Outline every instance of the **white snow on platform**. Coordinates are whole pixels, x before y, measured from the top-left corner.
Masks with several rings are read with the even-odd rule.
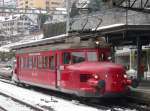
[[[35,106],[40,106],[49,108],[49,110],[47,111],[103,111],[96,108],[90,107],[85,105],[79,104],[76,102],[72,101],[64,100],[60,98],[52,97],[52,99],[50,95],[47,95],[40,93],[30,90],[19,87],[12,85],[1,82],[0,83],[0,92],[4,92],[7,93],[7,94],[17,98],[21,100],[31,104]],[[23,109],[19,109],[18,111],[23,111]],[[46,111],[46,109],[43,110]]]

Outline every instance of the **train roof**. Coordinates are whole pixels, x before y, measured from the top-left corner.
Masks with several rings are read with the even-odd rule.
[[[73,35],[69,35],[69,36],[66,34],[61,35],[48,38],[34,41],[16,45],[11,47],[12,50],[21,50],[25,49],[29,48],[27,49],[32,49],[33,47],[37,47],[42,49],[44,50],[48,49],[47,50],[63,49],[67,49],[72,48],[70,49],[81,48],[95,48],[96,44],[96,42],[90,41],[92,40],[88,38],[92,38],[93,34],[76,34],[76,33]],[[100,47],[105,48],[103,47],[108,47],[108,46],[105,42],[100,44]],[[50,48],[45,48],[47,47],[52,47]],[[103,41],[105,40],[103,39],[102,39]],[[82,41],[81,39],[82,37]]]
[[[24,48],[31,47],[39,46],[51,44],[59,42],[60,44],[60,42],[64,42],[64,40],[67,36],[67,34],[64,34],[60,35],[49,38],[42,39],[29,42],[22,43],[11,47],[12,50],[16,50]]]
[[[29,42],[12,46],[12,50],[16,50],[16,54],[31,53],[35,53],[43,51],[53,50],[57,50],[72,49],[89,48],[96,48],[97,44],[96,46],[96,40],[94,43],[93,39],[82,39],[81,41],[80,36],[72,36],[70,35],[68,36],[65,34],[57,36],[56,36],[49,38],[38,40],[31,42]],[[99,48],[108,48],[109,46],[109,44],[105,44],[107,43],[101,41],[100,45],[99,43]]]

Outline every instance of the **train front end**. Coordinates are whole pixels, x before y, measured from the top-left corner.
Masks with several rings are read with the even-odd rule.
[[[127,76],[123,67],[123,66],[116,64],[107,62],[103,62],[98,65],[97,63],[97,68],[98,66],[100,67],[96,69],[97,71],[97,73],[93,76],[95,77],[88,80],[88,84],[92,87],[95,88],[95,92],[99,92],[100,96],[105,97],[123,97],[128,91],[129,86],[131,86],[132,82],[131,80],[127,79]]]
[[[121,97],[125,95],[125,94],[128,90],[128,85],[129,87],[132,83],[132,81],[127,79],[127,77],[125,73],[125,70],[122,65],[115,64],[110,62],[81,62],[83,63],[75,64],[68,67],[73,71],[75,71],[76,75],[78,75],[80,79],[79,80],[78,87],[78,91],[76,91],[76,92],[78,96],[87,97]]]
[[[68,52],[64,51],[64,61],[67,61],[64,70],[61,75],[63,79],[62,80],[62,87],[71,91],[68,92],[72,92],[72,93],[82,97],[121,97],[125,95],[129,90],[129,86],[133,86],[132,85],[134,81],[128,79],[126,73],[125,69],[122,65],[114,63],[112,63],[109,59],[108,60],[110,51],[111,50],[102,48],[100,49],[84,49],[67,51]],[[70,58],[70,60],[67,59]],[[72,62],[67,62],[70,61]]]

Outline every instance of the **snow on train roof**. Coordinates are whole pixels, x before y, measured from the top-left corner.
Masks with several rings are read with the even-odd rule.
[[[66,37],[67,35],[68,34],[64,34],[60,35],[48,38],[44,39],[37,40],[29,42],[27,42],[20,44],[15,45],[11,47],[13,50],[22,48],[36,46],[41,45],[54,43],[56,41],[60,41]]]

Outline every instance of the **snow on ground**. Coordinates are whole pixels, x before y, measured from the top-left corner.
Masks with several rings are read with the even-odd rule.
[[[49,95],[47,95],[40,93],[30,90],[19,87],[12,85],[1,82],[0,83],[0,92],[4,92],[8,94],[6,95],[10,95],[25,102],[29,103],[35,106],[38,106],[45,107],[49,109],[48,111],[102,111],[96,108],[91,107],[80,104],[75,103],[77,102],[72,101],[64,100],[60,98],[52,97]],[[0,103],[1,105],[1,101],[0,99]]]
[[[20,104],[14,101],[10,98],[5,97],[0,95],[0,106],[1,106],[7,110],[8,111],[35,111],[31,109],[30,108]]]

